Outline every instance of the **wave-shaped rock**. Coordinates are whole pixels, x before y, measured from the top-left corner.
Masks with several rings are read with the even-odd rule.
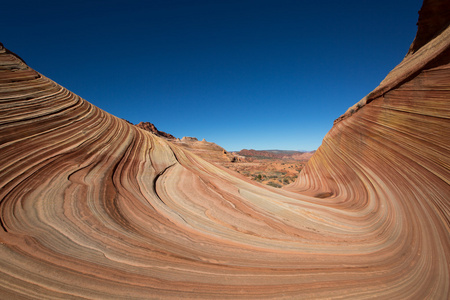
[[[29,67],[14,54],[0,47],[0,294],[2,299],[60,299],[243,298],[377,298],[445,299],[449,298],[450,135],[450,103],[449,27],[404,60],[356,112],[346,115],[337,122],[290,191],[271,189],[234,175],[209,163],[168,141],[133,126],[97,108]]]

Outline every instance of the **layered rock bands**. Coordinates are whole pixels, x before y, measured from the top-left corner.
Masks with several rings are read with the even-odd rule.
[[[265,187],[209,163],[168,141],[138,128],[101,110],[28,67],[20,58],[2,47],[0,53],[0,292],[1,299],[103,299],[202,298],[207,299],[322,298],[449,299],[450,133],[450,29],[446,27],[413,52],[358,106],[337,121],[296,182],[284,190]]]

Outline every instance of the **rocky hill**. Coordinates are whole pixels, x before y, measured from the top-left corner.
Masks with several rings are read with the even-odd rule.
[[[161,131],[158,130],[155,126],[155,125],[149,122],[141,122],[135,125],[137,127],[153,133],[154,134],[158,136],[166,138],[170,140],[176,139],[174,136],[168,133]]]
[[[234,162],[236,159],[235,155],[228,153],[225,149],[218,145],[212,142],[208,142],[204,139],[201,141],[194,137],[184,137],[181,139],[176,139],[173,143],[191,152],[210,162],[215,163],[223,163]]]

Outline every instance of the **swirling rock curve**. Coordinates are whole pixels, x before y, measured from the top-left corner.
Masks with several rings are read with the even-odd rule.
[[[285,191],[265,187],[211,164],[170,142],[133,126],[101,110],[30,68],[18,56],[0,47],[0,295],[5,299],[103,299],[202,298],[206,299],[323,298],[447,299],[449,295],[450,137],[450,99],[449,27],[404,60],[368,98],[358,109],[340,119],[329,133],[296,182]]]

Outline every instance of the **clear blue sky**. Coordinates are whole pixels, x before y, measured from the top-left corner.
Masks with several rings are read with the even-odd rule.
[[[375,88],[391,69],[401,61],[414,38],[421,0],[344,0],[340,1],[266,0],[215,0],[83,1],[31,1],[11,0],[1,4],[0,41],[9,49],[19,55],[33,68],[108,112],[135,123],[146,121],[154,123],[158,129],[179,137],[192,136],[219,144],[228,150],[255,149],[312,150],[317,148],[337,117]]]

